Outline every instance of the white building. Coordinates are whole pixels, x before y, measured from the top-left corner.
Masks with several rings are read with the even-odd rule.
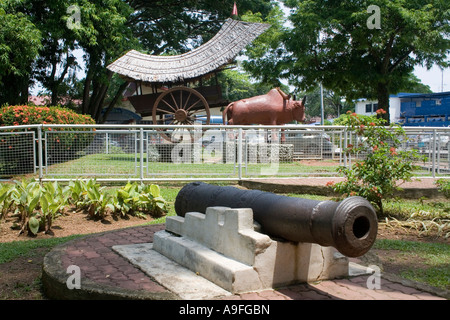
[[[359,99],[356,104],[355,109],[355,113],[363,115],[374,115],[379,108],[378,105],[378,101],[376,100]],[[399,122],[401,113],[400,108],[401,110],[401,101],[398,95],[391,95],[389,99],[390,107],[390,122],[392,123]]]

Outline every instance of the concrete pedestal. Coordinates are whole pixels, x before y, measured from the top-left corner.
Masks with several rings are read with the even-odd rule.
[[[233,209],[222,207],[207,208],[206,214],[191,212],[186,214],[184,218],[178,216],[166,217],[166,230],[155,233],[153,243],[153,249],[159,253],[232,293],[236,293],[259,290],[300,282],[310,282],[348,276],[349,272],[349,265],[348,258],[340,254],[336,249],[308,243],[294,243],[275,240],[266,235],[254,230],[253,213],[251,209]]]

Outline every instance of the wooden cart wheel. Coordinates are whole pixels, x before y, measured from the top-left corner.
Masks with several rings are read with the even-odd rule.
[[[154,124],[183,125],[192,125],[201,120],[201,123],[207,125],[210,123],[210,113],[209,106],[205,98],[196,90],[188,87],[174,87],[160,94],[155,102],[152,113],[153,122]],[[173,132],[169,133],[168,131],[173,129],[160,129],[162,137],[167,140],[172,141]]]

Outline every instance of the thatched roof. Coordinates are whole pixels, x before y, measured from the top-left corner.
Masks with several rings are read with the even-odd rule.
[[[172,82],[180,82],[184,80],[194,79],[212,72],[227,64],[235,58],[239,53],[242,50],[267,29],[270,25],[259,23],[248,23],[231,19],[227,19],[223,26],[215,36],[206,43],[195,49],[184,54],[172,56],[159,56],[144,54],[133,49],[107,67],[110,70],[130,80],[134,80],[151,83]]]

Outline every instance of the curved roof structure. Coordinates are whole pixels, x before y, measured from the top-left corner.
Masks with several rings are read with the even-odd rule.
[[[193,50],[184,54],[172,56],[159,56],[144,54],[133,49],[115,61],[106,68],[128,79],[151,83],[172,82],[180,82],[184,80],[193,79],[210,73],[227,64],[235,58],[239,53],[242,50],[267,29],[271,25],[259,23],[251,23],[234,20],[229,17],[217,34],[208,42]]]

